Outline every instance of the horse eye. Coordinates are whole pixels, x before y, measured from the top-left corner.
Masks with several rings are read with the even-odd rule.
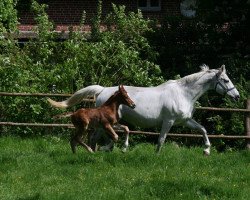
[[[225,79],[224,78],[224,83],[228,83],[230,81]]]

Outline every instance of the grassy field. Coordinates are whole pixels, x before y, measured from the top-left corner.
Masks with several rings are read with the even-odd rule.
[[[81,199],[101,200],[110,199],[133,199],[137,200],[156,199],[193,199],[240,199],[245,200],[250,199],[250,151],[229,152],[219,153],[214,150],[209,158],[202,155],[202,148],[191,148],[179,147],[174,144],[166,144],[163,149],[160,155],[155,154],[155,147],[150,144],[140,144],[130,149],[130,151],[124,154],[116,147],[112,153],[97,152],[96,154],[90,154],[80,148],[75,156],[72,154],[67,141],[54,137],[26,139],[11,137],[0,137],[0,200],[11,199]]]

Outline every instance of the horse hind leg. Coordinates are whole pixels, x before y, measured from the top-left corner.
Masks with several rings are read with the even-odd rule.
[[[106,136],[105,131],[103,128],[96,128],[94,132],[91,134],[90,139],[90,145],[93,150],[96,151],[98,150],[98,144],[97,146],[99,139],[100,141],[101,137]],[[111,140],[110,138],[109,141]]]
[[[174,120],[165,120],[162,125],[161,131],[158,139],[158,143],[156,151],[158,153],[160,153],[163,143],[164,144],[167,134],[173,125],[174,124]]]
[[[106,146],[101,146],[99,150],[102,151],[112,151],[112,149],[114,146],[114,141],[112,140],[110,140],[109,144],[105,145]]]

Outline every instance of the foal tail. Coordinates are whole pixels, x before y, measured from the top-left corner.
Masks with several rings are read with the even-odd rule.
[[[65,100],[61,102],[57,102],[49,98],[47,99],[49,102],[53,107],[62,108],[67,108],[75,105],[79,103],[85,98],[90,96],[94,96],[100,94],[103,90],[105,88],[99,85],[92,85],[85,88],[83,88],[74,93],[71,97],[66,100]]]
[[[74,112],[69,112],[65,113],[53,116],[53,119],[57,119],[64,118],[72,116]]]

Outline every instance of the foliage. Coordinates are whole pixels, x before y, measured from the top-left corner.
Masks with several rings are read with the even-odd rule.
[[[5,32],[13,32],[15,29],[16,31],[17,19],[17,12],[15,8],[16,4],[17,4],[17,0],[1,0],[0,5],[0,32],[4,31]]]

